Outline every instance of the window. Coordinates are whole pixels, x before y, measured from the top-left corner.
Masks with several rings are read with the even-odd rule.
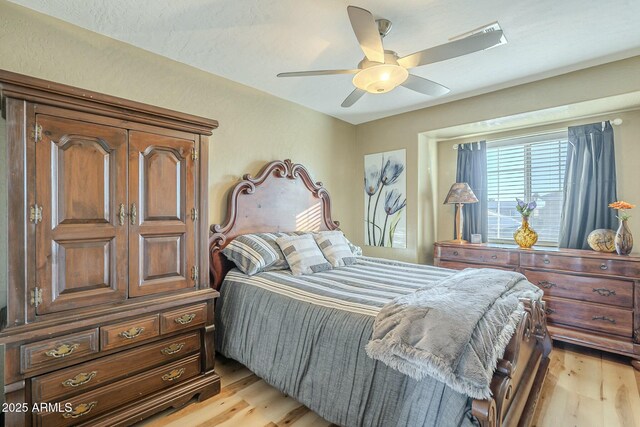
[[[537,245],[558,246],[561,214],[563,199],[563,188],[567,147],[567,131],[556,133],[516,138],[491,142],[487,145],[488,189],[488,241],[495,243],[513,243],[513,234],[521,223],[521,217],[515,208],[517,197],[526,201],[536,200],[538,206],[530,217],[530,224],[539,236]]]

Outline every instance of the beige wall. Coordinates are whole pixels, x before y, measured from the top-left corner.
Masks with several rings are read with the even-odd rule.
[[[446,217],[454,215],[452,209],[439,206],[453,180],[455,169],[454,153],[450,145],[442,151],[433,147],[435,143],[422,134],[438,129],[530,112],[632,92],[640,91],[640,56],[494,92],[370,122],[357,127],[356,159],[361,159],[364,154],[407,148],[407,208],[408,246],[407,250],[364,247],[365,254],[413,261],[428,262],[432,256],[433,242],[437,239],[450,239],[452,227]],[[640,196],[632,183],[637,182],[640,175],[638,168],[631,167],[633,160],[626,160],[627,154],[620,153],[619,158],[626,157],[619,166],[620,182],[619,197],[640,202]],[[637,154],[640,141],[637,131],[638,119],[633,115],[623,124],[625,131],[616,141],[620,143],[618,148]],[[356,226],[353,241],[364,243],[363,228]],[[362,160],[354,164],[358,169],[358,176],[362,174]],[[357,202],[362,206],[364,194]],[[438,160],[434,162],[433,155],[438,155]]]
[[[455,182],[457,152],[452,149],[453,144],[482,140],[498,139],[526,134],[532,134],[559,129],[566,129],[567,127],[613,119],[614,117],[623,119],[623,123],[618,126],[613,126],[616,160],[618,199],[629,201],[638,205],[638,210],[630,212],[635,218],[629,221],[632,234],[640,237],[640,171],[638,167],[640,159],[640,109],[631,111],[567,121],[549,125],[528,127],[520,130],[487,134],[481,137],[463,138],[438,142],[437,161],[439,165],[451,165],[451,167],[442,167],[439,175],[438,194],[445,195],[448,191],[451,183]],[[437,213],[436,240],[451,239],[454,225],[453,207],[439,204]]]
[[[308,167],[316,180],[322,180],[332,196],[335,218],[340,220],[344,231],[350,234],[355,216],[350,214],[353,197],[344,185],[355,173],[350,166],[354,159],[355,126],[259,91],[80,28],[5,1],[0,0],[0,68],[104,93],[215,119],[221,124],[212,137],[209,190],[209,222],[216,223],[223,219],[225,192],[244,172],[257,173],[261,165],[270,160],[289,158]]]

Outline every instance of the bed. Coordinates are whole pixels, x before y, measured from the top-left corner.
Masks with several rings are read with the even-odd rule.
[[[375,315],[387,301],[454,273],[450,270],[364,257],[348,268],[296,277],[285,271],[268,272],[246,277],[220,251],[236,237],[248,233],[306,230],[321,231],[338,229],[340,224],[332,219],[330,196],[321,183],[313,181],[305,167],[286,160],[269,162],[256,177],[246,175],[229,192],[226,223],[212,226],[209,243],[211,284],[222,293],[216,308],[218,350],[245,365],[268,383],[295,398],[329,421],[341,425],[523,426],[529,425],[548,369],[551,342],[547,332],[543,302],[523,300],[525,312],[496,367],[491,380],[492,399],[473,399],[432,378],[417,381],[367,356],[364,349],[371,336]]]

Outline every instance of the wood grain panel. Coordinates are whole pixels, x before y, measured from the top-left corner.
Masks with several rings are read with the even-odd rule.
[[[195,239],[196,223],[191,217],[191,209],[196,208],[195,197],[196,186],[194,161],[191,157],[194,141],[141,132],[130,132],[129,163],[130,182],[129,187],[130,209],[135,204],[138,218],[130,218],[129,227],[129,294],[134,297],[175,290],[195,287],[196,283],[192,277],[192,268],[198,265],[195,253]]]
[[[36,146],[36,203],[42,207],[42,222],[36,225],[36,282],[42,290],[42,303],[36,308],[39,315],[68,310],[108,302],[124,300],[126,296],[127,259],[121,256],[127,251],[127,224],[120,224],[118,213],[120,204],[127,205],[126,130],[44,115],[37,115],[37,123],[42,126],[43,138]]]
[[[185,185],[185,166],[182,157],[173,150],[167,147],[150,147],[145,152],[141,160],[143,164],[143,181],[141,184],[144,189],[145,200],[141,207],[142,221],[163,219],[180,220],[184,221]],[[162,197],[157,193],[161,191]]]
[[[185,276],[185,268],[181,258],[184,234],[170,236],[150,236],[142,238],[143,263],[144,267],[143,279],[147,281],[160,278]]]
[[[606,258],[597,259],[577,256],[564,256],[531,252],[533,253],[520,253],[520,264],[524,267],[533,267],[559,270],[607,275],[614,275],[632,277],[640,277],[640,264],[634,260],[629,260],[622,256],[617,259],[611,259],[611,255]]]

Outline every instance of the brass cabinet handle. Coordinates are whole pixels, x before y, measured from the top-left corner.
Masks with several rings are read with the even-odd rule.
[[[612,318],[605,316],[594,316],[593,315],[592,320],[598,320],[607,321],[613,324],[616,324],[616,320]]]
[[[545,311],[545,313],[549,315],[550,314],[552,314],[556,312],[556,310],[550,308],[546,308]]]
[[[122,331],[119,335],[124,338],[129,339],[133,339],[139,336],[145,329],[144,327],[133,327],[128,330]]]
[[[184,374],[185,370],[185,368],[181,368],[179,369],[175,369],[170,372],[163,375],[162,378],[163,381],[173,381],[178,379]]]
[[[127,214],[125,211],[125,205],[121,203],[119,206],[119,225],[122,226],[125,224]]]
[[[606,288],[593,288],[593,292],[597,292],[599,295],[608,297],[609,296],[616,295],[616,294],[615,290],[610,290]]]
[[[45,352],[46,356],[57,358],[61,358],[69,355],[73,353],[80,345],[75,343],[73,344],[63,344],[58,347],[54,349],[49,350]]]
[[[88,373],[80,373],[73,378],[68,379],[62,382],[63,387],[77,387],[85,384],[89,382],[97,375],[97,371],[92,371]]]
[[[494,259],[494,260],[498,258],[497,255],[492,255],[491,258]]]
[[[550,260],[548,259],[544,259],[544,264],[550,264]]]
[[[190,314],[185,314],[179,317],[174,319],[175,322],[181,325],[185,325],[190,323],[196,316],[196,314],[192,313]]]
[[[137,225],[137,209],[136,204],[135,202],[131,204],[130,215],[129,213],[131,225]]]
[[[542,287],[542,288],[549,289],[553,287],[557,286],[555,283],[544,280],[542,281],[538,281],[538,285]]]
[[[603,270],[607,270],[608,268],[608,266],[607,265],[603,263],[603,264],[600,265],[600,269]]]
[[[459,254],[458,251],[453,251],[453,255],[456,256],[460,255]]]
[[[72,411],[63,413],[63,418],[77,418],[89,414],[92,410],[97,404],[97,401],[93,401],[88,403],[82,403],[75,407]]]
[[[178,344],[174,343],[164,348],[160,352],[165,355],[170,355],[175,354],[181,351],[185,344],[184,343],[180,343]]]

